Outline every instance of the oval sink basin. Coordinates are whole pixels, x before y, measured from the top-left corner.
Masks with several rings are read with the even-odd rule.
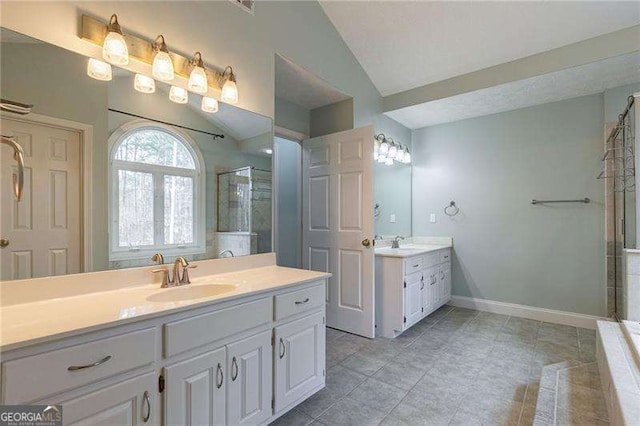
[[[189,300],[215,296],[221,294],[232,291],[236,288],[234,285],[216,284],[207,284],[205,285],[187,285],[179,287],[164,289],[147,297],[147,300],[151,302],[171,302]]]

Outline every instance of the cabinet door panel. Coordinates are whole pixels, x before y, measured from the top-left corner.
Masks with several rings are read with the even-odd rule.
[[[271,331],[267,331],[227,346],[228,383],[227,414],[227,422],[231,425],[248,424],[256,424],[262,422],[271,416],[272,376],[272,358]]]
[[[221,348],[190,359],[177,363],[165,368],[166,393],[165,408],[166,425],[222,425],[226,423],[225,409],[225,393],[228,382],[226,375],[226,348]]]
[[[404,290],[404,329],[409,327],[421,319],[422,315],[423,298],[422,294],[423,290],[423,283],[421,279],[422,273],[418,273],[405,277],[405,282],[406,286]]]
[[[450,299],[451,295],[451,263],[446,263],[442,265],[441,264],[439,274],[439,278],[442,282],[442,303],[443,303]]]
[[[70,400],[62,402],[63,408],[63,421],[65,425],[83,426],[104,425],[152,425],[160,423],[156,415],[156,374],[149,373],[105,388],[92,393]],[[148,391],[146,399],[144,393]]]
[[[299,400],[301,396],[324,383],[325,355],[325,337],[324,312],[314,314],[275,328],[275,354],[276,358],[275,367],[275,408],[276,412]]]

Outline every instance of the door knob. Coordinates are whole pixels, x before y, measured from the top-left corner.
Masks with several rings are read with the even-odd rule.
[[[363,240],[362,241],[362,245],[365,247],[369,247],[371,244],[369,239],[365,239]]]
[[[10,240],[6,239],[2,238],[4,239],[0,239],[0,248],[3,248],[8,246],[10,242],[8,241]]]

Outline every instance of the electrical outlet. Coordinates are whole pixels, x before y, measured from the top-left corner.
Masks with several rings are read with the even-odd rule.
[[[436,215],[435,213],[431,213],[430,216],[430,223],[436,223]]]
[[[390,223],[396,223],[396,216],[395,214],[391,214],[390,217]]]

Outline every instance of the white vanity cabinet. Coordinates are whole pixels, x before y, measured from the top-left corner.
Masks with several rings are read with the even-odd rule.
[[[137,322],[3,352],[0,404],[63,404],[63,424],[192,425],[259,425],[269,423],[325,386],[325,280],[321,279],[231,300]]]
[[[388,255],[393,250],[388,250],[386,255],[376,255],[376,325],[378,334],[392,339],[446,303],[451,299],[451,248],[434,249],[420,253],[420,249],[415,249],[415,253],[410,256],[396,255]]]

